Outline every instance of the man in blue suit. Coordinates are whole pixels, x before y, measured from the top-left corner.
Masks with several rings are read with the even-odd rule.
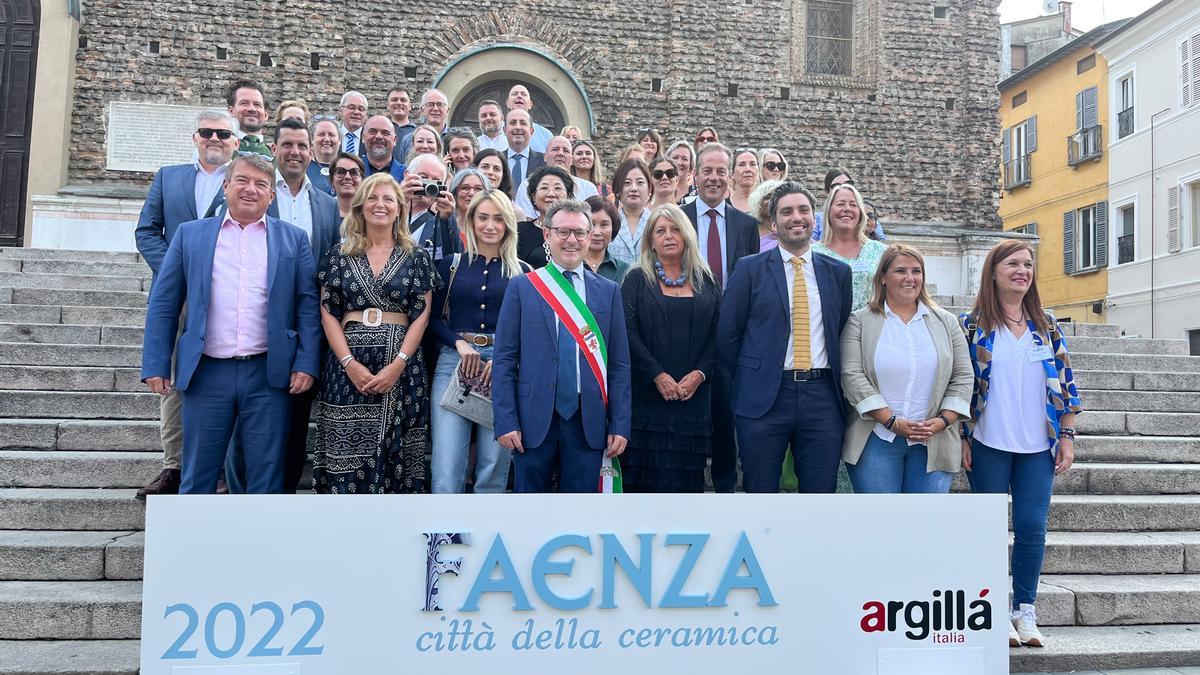
[[[603,454],[612,458],[624,452],[631,430],[631,370],[625,322],[618,285],[587,270],[582,257],[591,228],[589,207],[583,202],[563,199],[546,213],[550,262],[546,268],[509,281],[497,325],[493,367],[494,430],[501,445],[514,452],[515,491],[529,493],[549,492],[557,468],[560,492],[598,492]]]
[[[302,230],[265,214],[274,194],[274,168],[265,158],[244,154],[229,164],[224,185],[228,206],[221,216],[181,224],[168,249],[151,294],[144,335],[142,377],[150,390],[163,396],[175,388],[182,392],[183,442],[181,493],[214,493],[229,442],[237,424],[245,457],[249,493],[274,493],[282,491],[284,451],[290,414],[289,396],[311,389],[318,374],[321,329],[311,246]],[[183,332],[175,343],[184,302],[188,305]]]
[[[770,194],[769,211],[779,239],[779,248],[745,257],[735,266],[723,298],[717,334],[720,357],[734,372],[732,405],[746,492],[778,493],[784,455],[791,444],[800,493],[834,492],[844,429],[844,402],[840,384],[840,333],[851,311],[852,287],[850,266],[810,250],[814,197],[798,183],[786,182]]]
[[[135,233],[137,248],[157,278],[168,247],[181,223],[203,217],[220,194],[228,163],[239,144],[232,117],[223,110],[211,110],[200,113],[192,138],[197,150],[197,159],[191,163],[163,167],[156,173],[141,211]],[[182,449],[182,424],[180,416],[180,397],[173,392],[160,400],[160,435],[164,454],[163,469],[155,479],[138,491],[137,498],[142,499],[149,494],[174,494],[178,492]]]

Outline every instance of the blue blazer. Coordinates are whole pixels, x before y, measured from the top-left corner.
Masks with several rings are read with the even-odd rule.
[[[525,274],[509,280],[498,318],[494,352],[492,385],[495,434],[497,438],[512,431],[521,431],[523,446],[530,447],[541,445],[546,439],[554,411],[554,391],[557,380],[557,348],[558,332],[556,316]],[[584,269],[586,303],[593,313],[608,349],[608,387],[609,408],[605,410],[597,381],[581,354],[580,363],[581,410],[586,441],[594,449],[605,449],[610,433],[630,438],[631,418],[631,365],[620,289],[613,282]]]
[[[150,296],[144,336],[141,378],[171,377],[172,354],[176,349],[175,387],[185,391],[203,353],[214,256],[222,218],[208,218],[181,224],[168,250]],[[310,245],[302,230],[275,218],[267,217],[268,281],[267,324],[268,331],[267,378],[271,386],[284,389],[289,388],[291,372],[300,371],[318,378],[321,333],[317,287],[314,281],[315,269]],[[188,309],[183,332],[175,343],[181,309],[186,301]]]
[[[135,237],[137,248],[156,276],[162,264],[163,259],[179,225],[184,222],[195,220],[205,215],[197,212],[195,201],[196,168],[194,164],[182,164],[163,167],[156,173],[139,216]],[[218,191],[213,203],[224,200],[223,191]]]
[[[340,227],[341,221],[336,198],[321,191],[315,187],[308,191],[312,218],[312,235],[309,243],[314,260],[315,269],[318,269],[331,245],[340,242]],[[225,196],[222,192],[215,198],[204,218],[223,217],[226,206]],[[269,206],[267,212],[268,218],[279,218],[279,211],[277,203],[274,199]]]
[[[314,187],[332,196],[335,196],[331,181],[331,177],[328,172],[329,167],[322,167],[317,161],[311,161],[306,171],[308,177]]]
[[[734,372],[732,407],[735,414],[750,418],[759,418],[771,409],[780,388],[791,326],[791,313],[785,274],[779,251],[773,249],[739,259],[727,286],[720,310],[717,335],[719,356]],[[851,312],[852,300],[851,268],[844,263],[814,252],[812,258],[820,296],[825,343],[840,409],[842,405],[840,349],[841,332]]]

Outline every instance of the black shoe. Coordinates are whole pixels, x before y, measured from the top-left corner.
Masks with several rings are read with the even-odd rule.
[[[181,473],[179,469],[163,469],[156,479],[138,490],[135,496],[138,500],[144,501],[147,495],[166,495],[179,493]]]

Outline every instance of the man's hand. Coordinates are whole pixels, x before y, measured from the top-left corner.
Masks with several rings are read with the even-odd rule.
[[[152,393],[155,393],[161,395],[168,395],[171,391],[171,384],[166,378],[160,377],[150,377],[145,380],[145,382]]]
[[[511,451],[523,453],[524,449],[522,443],[522,438],[520,430],[505,433],[497,439],[501,447]]]
[[[302,393],[310,389],[315,382],[315,378],[309,374],[297,371],[291,373],[289,393],[293,395]]]
[[[455,202],[453,196],[449,193],[444,191],[439,193],[432,206],[432,210],[442,219],[449,219],[454,212],[455,206]]]
[[[625,437],[618,435],[608,435],[607,440],[607,448],[605,452],[605,456],[610,458],[619,456],[625,451],[628,441]]]

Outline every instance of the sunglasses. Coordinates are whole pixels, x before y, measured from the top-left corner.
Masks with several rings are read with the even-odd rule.
[[[770,171],[775,171],[782,172],[786,170],[787,166],[786,162],[782,161],[778,162],[773,162],[769,161],[763,163],[763,168]]]
[[[354,178],[358,178],[362,176],[362,172],[357,168],[351,168],[337,167],[332,172],[335,177],[348,176]]]
[[[672,179],[676,177],[677,173],[675,169],[656,169],[651,172],[654,179],[657,180],[662,180],[664,177]]]
[[[594,148],[592,141],[585,139],[577,139],[572,142],[572,147],[573,149],[577,148],[581,146],[585,146]]]
[[[233,136],[233,132],[231,130],[223,129],[200,128],[195,132],[203,139],[211,139],[215,134],[219,140],[227,140]]]
[[[701,144],[706,143],[713,143],[717,141],[716,137],[712,136],[700,136],[702,137],[697,137],[696,142]]]

